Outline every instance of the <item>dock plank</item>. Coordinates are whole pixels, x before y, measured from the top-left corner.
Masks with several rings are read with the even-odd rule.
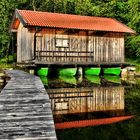
[[[11,78],[10,80],[1,92],[0,95],[0,139],[4,140],[8,140],[12,139],[17,140],[57,140],[55,129],[52,112],[51,110],[51,106],[49,97],[39,77],[29,74],[20,70],[7,70],[6,73]]]

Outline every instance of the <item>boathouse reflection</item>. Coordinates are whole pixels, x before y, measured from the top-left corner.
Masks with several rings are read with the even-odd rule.
[[[70,88],[51,89],[46,90],[49,94],[51,101],[52,108],[53,112],[53,114],[67,114],[80,113],[89,112],[104,111],[123,110],[124,110],[124,87],[120,86],[116,86],[112,87],[96,87]]]
[[[69,87],[65,85],[65,86],[60,87],[61,83],[57,85],[54,81],[53,83],[49,83],[49,88],[48,86],[47,91],[50,97],[53,114],[54,118],[55,126],[56,129],[62,129],[73,128],[91,126],[101,125],[105,125],[114,123],[130,119],[134,117],[134,116],[126,114],[124,110],[125,108],[125,100],[124,95],[125,89],[120,83],[109,86],[97,84],[92,84],[94,85],[88,86],[89,82],[83,81],[86,79],[83,79],[82,83]],[[55,87],[56,84],[57,86]]]

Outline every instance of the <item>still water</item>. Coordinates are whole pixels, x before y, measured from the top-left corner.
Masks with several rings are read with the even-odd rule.
[[[58,78],[50,78],[40,77],[43,82],[50,97],[51,101],[51,105],[52,107],[58,140],[118,140],[140,140],[140,79],[136,78],[123,79],[119,77],[113,76],[106,76],[102,77],[94,76],[87,76],[79,78],[59,76]]]
[[[50,97],[54,118],[58,140],[113,140],[111,139],[118,140],[140,140],[140,80],[135,78],[123,79],[119,77],[113,76],[106,76],[102,77],[94,76],[87,76],[79,78],[59,76],[58,78],[50,78],[40,77],[43,82]]]
[[[68,77],[60,76],[56,78],[52,78],[41,77],[42,82],[43,82],[50,97],[56,130],[58,140],[119,140],[140,140],[140,79],[136,78],[128,78],[124,79],[116,76],[105,76],[101,77],[95,76],[87,76],[78,78],[74,77]],[[4,87],[0,86],[0,91]]]

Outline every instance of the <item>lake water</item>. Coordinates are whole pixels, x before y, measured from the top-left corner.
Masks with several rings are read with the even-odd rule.
[[[0,85],[0,93],[1,91],[2,90],[4,86],[2,85]]]
[[[136,78],[123,79],[119,77],[113,76],[106,76],[102,77],[94,76],[87,76],[82,78],[68,77],[60,76],[57,78],[51,78],[41,77],[41,81],[42,80],[50,97],[54,118],[56,129],[57,136],[58,140],[119,140],[140,140],[140,79]],[[0,91],[2,88],[0,85]]]
[[[111,76],[97,77],[87,76],[83,78],[68,77],[60,76],[57,78],[50,78],[41,77],[42,80],[50,97],[54,118],[58,140],[119,140],[140,140],[140,80],[132,78],[128,79],[122,79],[119,77]]]

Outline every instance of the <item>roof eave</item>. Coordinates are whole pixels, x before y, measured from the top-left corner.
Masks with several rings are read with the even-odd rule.
[[[9,27],[9,33],[12,33],[13,32],[13,28],[12,28],[15,20],[16,18],[16,16],[15,11],[13,15],[12,21]]]
[[[80,29],[76,28],[72,28],[60,27],[49,26],[45,26],[33,25],[26,24],[23,26],[27,28],[30,27],[34,27],[47,28],[52,28],[59,29],[57,28],[62,29],[67,29],[78,30],[91,31],[95,31],[108,32],[120,33],[129,34],[135,35],[137,33],[135,31],[131,29],[131,31],[130,32],[126,31],[128,32],[124,31],[120,31],[106,30],[100,30],[92,29],[94,30],[90,29],[82,29],[78,28]]]
[[[26,26],[28,23],[27,22],[21,14],[19,10],[17,9],[15,10],[16,18],[18,18],[23,25],[24,26]]]
[[[123,26],[127,29],[130,30],[123,33],[136,34],[136,31],[130,28],[126,25],[119,21],[114,18],[112,18],[113,20],[117,22]]]
[[[9,30],[10,33],[15,32],[16,32],[16,29],[13,28],[13,25],[16,19],[18,18],[19,20],[23,25],[24,26],[28,25],[27,24],[26,20],[25,20],[18,10],[19,9],[15,9],[14,15],[13,16],[12,21],[10,25]]]

